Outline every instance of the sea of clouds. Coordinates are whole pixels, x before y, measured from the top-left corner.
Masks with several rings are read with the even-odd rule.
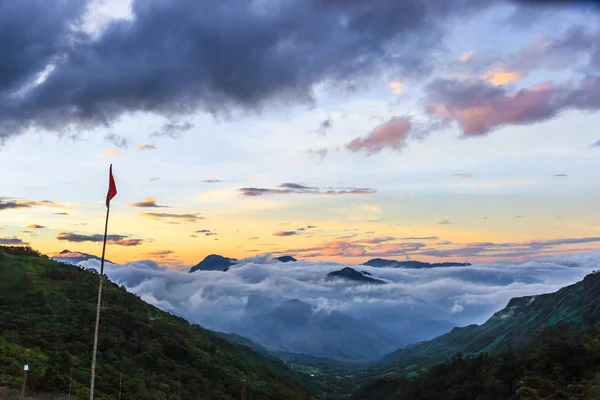
[[[350,266],[389,282],[384,285],[359,284],[355,282],[325,279],[328,273],[346,267],[340,264],[324,262],[312,262],[279,263],[266,256],[243,260],[226,271],[199,271],[192,273],[164,268],[152,261],[139,261],[121,265],[105,264],[105,273],[113,282],[124,286],[147,302],[209,329],[224,331],[239,330],[234,322],[249,316],[269,312],[286,300],[295,299],[311,304],[321,311],[335,310],[357,318],[366,318],[385,328],[404,327],[418,320],[449,321],[454,327],[483,322],[495,312],[505,307],[511,298],[552,292],[580,280],[595,269],[600,269],[600,252],[518,262],[501,262],[460,267],[421,269],[389,268],[377,268],[365,266]],[[99,269],[99,261],[89,260],[80,263],[82,267]],[[420,337],[428,338],[428,332],[421,332]],[[419,329],[428,329],[426,325],[419,325]]]

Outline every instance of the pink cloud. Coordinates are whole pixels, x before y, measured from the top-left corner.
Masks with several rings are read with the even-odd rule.
[[[506,89],[481,80],[438,80],[429,85],[426,89],[431,103],[427,110],[430,115],[438,116],[447,122],[455,121],[459,124],[465,136],[473,136],[484,135],[497,128],[506,125],[519,125],[540,122],[551,118],[563,111],[571,109],[586,110],[596,110],[600,108],[600,78],[589,76],[584,79],[576,86],[559,86],[552,82],[540,84],[514,92],[510,92]]]
[[[369,155],[375,154],[386,148],[391,148],[396,150],[400,150],[405,146],[411,130],[411,121],[407,118],[394,118],[386,123],[378,126],[374,129],[365,137],[356,138],[346,145],[347,149],[352,152],[364,152]]]

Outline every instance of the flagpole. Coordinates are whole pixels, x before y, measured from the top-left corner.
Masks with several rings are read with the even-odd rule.
[[[98,335],[101,303],[101,299],[103,283],[103,273],[105,253],[107,236],[108,218],[109,218],[110,204],[111,203],[107,202],[107,209],[106,216],[104,237],[102,254],[100,272],[100,277],[98,294],[95,326],[94,339],[92,359],[91,374],[90,395],[90,400],[94,400],[95,369],[97,352]]]

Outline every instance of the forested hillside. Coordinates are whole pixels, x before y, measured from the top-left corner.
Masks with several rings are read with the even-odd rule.
[[[96,378],[96,399],[239,399],[241,380],[247,380],[248,399],[312,399],[311,393],[299,383],[300,377],[286,368],[284,364],[264,356],[244,346],[232,344],[198,326],[153,307],[117,285],[107,282],[103,296]],[[29,364],[28,390],[32,393],[68,394],[70,385],[73,399],[87,399],[90,375],[91,355],[98,282],[97,273],[51,260],[28,248],[0,247],[0,386],[0,390],[21,389],[23,364]]]
[[[379,379],[364,386],[351,397],[360,400],[543,400],[600,400],[600,330],[592,329],[581,332],[556,327],[551,328],[536,336],[536,344],[521,349],[507,348],[496,356],[490,356],[486,353],[470,356],[464,356],[460,353],[443,363],[426,370],[416,371],[413,377],[397,378],[390,377]]]
[[[600,399],[600,272],[593,272],[582,281],[553,293],[512,299],[506,308],[498,312],[484,324],[455,329],[446,335],[402,349],[389,356],[385,362],[370,370],[353,398],[375,400],[415,400],[419,399],[470,400],[497,399],[556,400],[560,399],[583,400]]]
[[[399,350],[386,358],[387,361],[397,361],[404,363],[424,365],[440,362],[459,352],[466,354],[472,354],[480,352],[497,352],[508,346],[519,347],[531,343],[536,334],[548,328],[560,325],[577,329],[584,326],[600,327],[600,273],[594,273],[589,275],[582,281],[563,288],[554,293],[516,298],[511,299],[506,307],[496,313],[482,325],[472,325],[462,328],[455,328],[450,332],[429,341],[425,341]]]

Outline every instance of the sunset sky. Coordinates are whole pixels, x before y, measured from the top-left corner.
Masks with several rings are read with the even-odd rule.
[[[118,193],[111,204],[107,258],[116,262],[149,259],[173,267],[194,265],[211,252],[238,259],[268,253],[312,260],[359,263],[375,257],[432,261],[491,261],[590,251],[600,247],[600,13],[595,2],[510,1],[442,0],[408,2],[373,0],[368,2],[328,0],[228,0],[217,3],[207,0],[66,1],[11,0],[0,3],[0,36],[16,38],[0,42],[0,172],[0,244],[27,244],[47,254],[67,249],[100,255],[109,167],[112,162]]]

